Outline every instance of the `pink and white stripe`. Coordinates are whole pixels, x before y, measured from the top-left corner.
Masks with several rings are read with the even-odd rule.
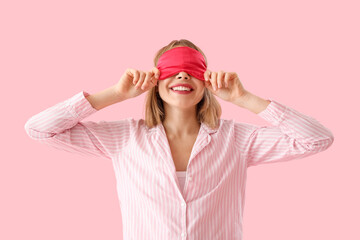
[[[156,240],[183,239],[242,239],[243,231],[242,224],[244,204],[247,168],[255,165],[287,161],[306,157],[325,150],[335,141],[332,133],[315,119],[305,115],[272,99],[267,108],[257,115],[269,122],[272,126],[259,126],[222,119],[219,129],[213,130],[202,123],[188,163],[183,192],[181,191],[167,138],[162,123],[151,129],[146,127],[143,119],[128,118],[117,121],[105,121],[95,122],[82,120],[97,111],[87,100],[88,92],[82,91],[72,97],[45,110],[31,117],[25,124],[25,130],[31,138],[47,144],[58,149],[87,156],[93,156],[110,159],[113,165],[117,183],[117,190],[123,221],[123,239],[152,239]]]

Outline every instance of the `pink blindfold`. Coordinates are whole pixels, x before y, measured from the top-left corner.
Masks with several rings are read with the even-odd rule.
[[[203,55],[198,51],[194,49],[189,47],[182,46],[180,47],[176,47],[167,51],[161,55],[157,63],[157,67],[160,71],[160,76],[158,80],[162,80],[172,76],[178,73],[183,71],[196,78],[205,81],[204,74],[207,68]]]

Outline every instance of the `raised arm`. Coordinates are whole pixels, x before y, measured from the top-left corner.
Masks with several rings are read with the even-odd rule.
[[[116,90],[116,86],[112,86],[104,90],[92,95],[88,94],[87,93],[86,98],[93,108],[97,110],[97,111],[108,106],[113,104],[118,103],[127,99],[119,94]]]
[[[103,108],[108,106],[137,96],[147,91],[156,85],[159,72],[157,68],[153,68],[150,72],[141,71],[129,68],[125,72],[117,84],[104,90],[92,95],[83,91],[70,98],[47,109],[31,117],[25,124],[25,131],[32,139],[40,141],[62,150],[100,157],[111,158],[120,151],[128,144],[132,131],[136,129],[137,121],[131,118],[111,122],[105,121],[101,121],[98,123],[90,121],[82,122],[83,119]]]
[[[100,157],[110,158],[124,147],[128,142],[133,121],[130,119],[126,119],[110,122],[102,121],[98,123],[90,121],[81,122],[83,119],[96,112],[100,109],[123,100],[114,93],[114,86],[93,95],[83,91],[78,93],[72,97],[49,108],[31,117],[25,124],[25,131],[31,138],[52,146],[58,149],[73,152],[79,153],[86,156],[90,155]]]
[[[237,146],[245,154],[248,167],[260,164],[287,161],[306,157],[325,150],[331,146],[334,140],[332,132],[321,124],[315,119],[299,112],[272,99],[266,100],[259,97],[253,94],[249,93],[246,99],[239,99],[235,104],[248,109],[272,124],[272,126],[260,126],[244,123],[234,123],[236,142]]]

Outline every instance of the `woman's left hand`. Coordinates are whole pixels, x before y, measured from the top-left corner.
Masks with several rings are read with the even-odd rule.
[[[215,95],[226,101],[233,102],[237,99],[245,96],[247,92],[244,88],[239,78],[235,72],[226,72],[222,71],[216,72],[211,72],[210,70],[206,70],[204,74],[205,82],[205,87],[211,92]]]

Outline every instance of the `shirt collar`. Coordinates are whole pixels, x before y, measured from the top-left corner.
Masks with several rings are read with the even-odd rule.
[[[208,134],[209,135],[217,132],[219,130],[217,129],[212,129],[207,125],[203,122],[201,122],[199,133],[203,132]],[[161,122],[160,124],[159,124],[152,128],[148,129],[149,133],[158,133],[158,135],[161,131],[165,131],[164,127],[163,126]],[[220,124],[221,126],[222,119],[220,119]]]

